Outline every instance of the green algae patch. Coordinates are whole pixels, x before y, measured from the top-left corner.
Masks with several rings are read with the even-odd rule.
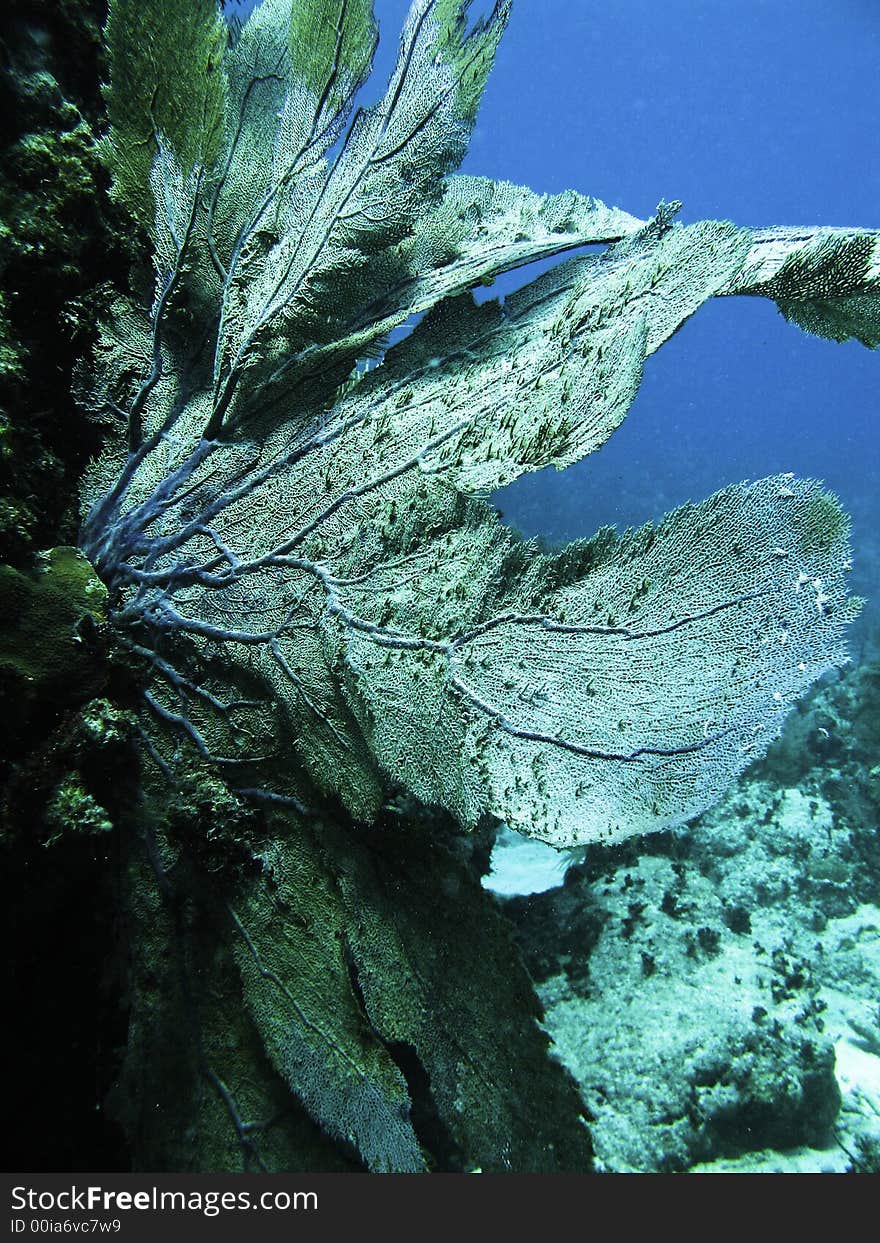
[[[804,535],[806,547],[821,551],[825,551],[839,542],[847,539],[850,529],[850,520],[841,508],[837,498],[827,491],[821,491],[812,497],[804,512]]]
[[[87,789],[77,775],[70,775],[59,784],[46,808],[46,821],[51,830],[51,834],[44,844],[48,848],[66,838],[71,832],[81,836],[96,836],[111,832],[114,826],[109,814]]]
[[[0,639],[0,675],[6,700],[11,690],[28,700],[52,694],[67,702],[95,693],[101,678],[94,647],[85,637],[106,620],[107,590],[84,555],[73,547],[60,546],[40,555],[37,572],[27,575],[7,565],[0,566],[0,610],[4,619]]]

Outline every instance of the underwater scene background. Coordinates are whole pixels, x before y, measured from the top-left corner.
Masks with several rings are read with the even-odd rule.
[[[815,691],[790,718],[783,737],[718,806],[685,831],[570,868],[563,889],[509,900],[523,929],[550,1031],[594,1112],[593,1137],[599,1161],[609,1170],[876,1170],[880,1115],[880,692],[878,588],[880,584],[880,434],[874,356],[852,341],[841,346],[796,332],[765,301],[745,299],[707,304],[652,361],[628,419],[602,451],[565,471],[524,476],[495,498],[508,519],[529,535],[563,540],[587,536],[603,523],[638,524],[735,479],[788,470],[821,478],[841,496],[853,519],[853,588],[868,598],[852,639],[853,664]],[[872,84],[880,67],[880,9],[868,2],[748,2],[717,6],[685,0],[662,6],[635,0],[604,7],[541,0],[539,22],[521,6],[500,53],[468,159],[472,170],[556,189],[573,183],[638,213],[651,209],[650,194],[683,199],[684,220],[710,215],[739,220],[872,221],[880,195],[880,150],[870,136],[879,112]],[[559,864],[541,846],[507,840],[495,861],[501,890],[558,885]]]
[[[376,924],[359,927],[365,943],[381,928],[408,945],[421,970],[464,975],[472,948],[488,973],[511,954],[526,969],[499,1004],[499,1047],[474,993],[427,989],[443,1028],[462,1023],[462,1046],[425,1050],[410,1024],[410,983],[391,954],[374,998],[364,981],[354,915],[328,914],[322,931],[345,942],[338,978],[348,991],[340,1026],[375,1023],[430,1169],[496,1168],[615,1172],[744,1171],[878,1172],[880,1161],[880,455],[875,351],[802,333],[767,298],[713,298],[650,360],[628,418],[600,451],[565,469],[525,474],[491,498],[512,528],[548,547],[643,523],[736,481],[790,472],[827,483],[853,518],[851,589],[867,601],[850,631],[851,663],[825,676],[791,713],[782,735],[711,810],[679,829],[561,853],[494,824],[459,842],[444,818],[395,794],[369,843],[370,879],[341,819],[317,828],[301,856],[303,884],[364,894],[376,903]],[[248,875],[265,826],[217,784],[184,791],[160,824],[195,895],[163,942],[161,903],[131,881],[136,842],[151,842],[131,733],[138,662],[79,631],[75,648],[50,649],[43,620],[66,608],[20,587],[41,549],[77,544],[79,478],[102,439],[68,394],[133,240],[128,221],[104,199],[106,180],[91,137],[103,127],[101,4],[14,2],[3,22],[8,169],[1,187],[3,284],[2,587],[14,618],[0,644],[5,907],[17,933],[12,990],[21,1072],[11,1090],[22,1127],[6,1169],[398,1168],[394,1140],[348,1142],[334,1125],[352,1105],[329,1092],[287,1103],[259,1045],[261,1001],[246,989],[241,1019],[225,1029],[216,1014],[241,988],[213,948],[228,931],[227,897]],[[571,187],[647,219],[661,200],[681,199],[683,222],[714,218],[749,225],[880,226],[879,7],[870,0],[741,0],[729,5],[647,0],[516,0],[461,171],[558,193]],[[509,1146],[497,1138],[509,1121],[487,1089],[486,1114],[449,1086],[465,1060],[498,1077],[519,1013],[545,1030],[567,1081],[543,1078],[530,1044],[499,1097],[515,1120]],[[185,935],[188,967],[210,979],[199,1040],[237,1072],[174,1063],[183,1004],[161,980],[172,947]],[[445,915],[476,876],[497,919],[438,949]],[[365,98],[373,100],[393,67],[407,0],[376,0],[382,38]],[[225,1085],[259,1078],[258,1107],[273,1115],[262,1147],[245,1141]],[[54,557],[70,606],[91,588],[79,566]],[[143,1121],[133,1085],[140,1073],[145,1093],[162,1091],[166,1121]],[[478,291],[479,301],[508,293],[542,269],[538,263]],[[313,1004],[329,1016],[335,1002],[304,971]],[[395,855],[396,816],[418,827]],[[322,1073],[299,1051],[313,1093]],[[442,844],[442,859],[419,835],[424,827]],[[297,904],[282,883],[278,909]],[[24,674],[18,631],[31,646]],[[514,1132],[535,1127],[533,1148]],[[225,6],[245,19],[252,3]]]

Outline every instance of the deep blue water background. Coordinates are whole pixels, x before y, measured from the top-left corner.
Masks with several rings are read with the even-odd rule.
[[[523,183],[550,193],[573,187],[641,216],[650,215],[661,198],[683,200],[682,221],[723,217],[744,225],[805,224],[880,226],[880,0],[612,0],[518,0],[489,84],[464,171]],[[507,519],[525,533],[560,540],[589,536],[603,523],[634,524],[737,480],[790,470],[826,480],[854,516],[855,587],[880,598],[880,430],[877,415],[880,356],[855,343],[837,344],[807,336],[783,320],[774,304],[763,299],[726,299],[705,305],[647,365],[642,389],[624,425],[600,452],[564,472],[546,471],[526,476],[495,498]],[[377,0],[383,42],[376,68],[383,83],[393,59],[408,0]],[[496,283],[493,295],[524,280],[521,272]],[[865,617],[876,626],[880,615],[876,602]]]

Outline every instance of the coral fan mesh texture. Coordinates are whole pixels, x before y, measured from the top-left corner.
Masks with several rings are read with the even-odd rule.
[[[183,747],[218,765],[235,789],[307,803],[317,789],[340,796],[358,819],[373,817],[389,776],[470,826],[486,811],[557,846],[613,839],[678,822],[706,807],[777,733],[790,703],[826,668],[845,659],[843,634],[858,605],[846,597],[847,520],[818,484],[781,477],[731,487],[650,527],[547,554],[517,540],[479,497],[526,471],[572,463],[601,446],[627,414],[647,359],[709,297],[740,293],[773,297],[787,317],[811,331],[876,345],[879,236],[867,231],[741,229],[725,222],[675,223],[676,204],[646,222],[575,193],[543,198],[523,188],[455,175],[509,7],[505,0],[474,26],[451,0],[415,0],[386,92],[371,108],[355,106],[376,42],[367,0],[265,0],[232,41],[211,3],[166,7],[165,22],[137,41],[140,5],[118,0],[111,7],[110,157],[116,194],[149,229],[155,253],[155,291],[147,306],[118,302],[96,352],[91,409],[115,428],[115,443],[91,469],[84,490],[83,547],[109,586],[115,629],[153,672],[143,705],[146,748],[169,775]],[[569,258],[503,301],[474,302],[470,289],[530,260],[563,255],[592,242],[605,250]],[[185,95],[174,97],[160,30],[192,48]],[[388,348],[389,333],[420,316],[407,337]]]

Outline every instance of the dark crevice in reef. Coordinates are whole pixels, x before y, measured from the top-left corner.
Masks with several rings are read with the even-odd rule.
[[[442,1118],[433,1099],[429,1077],[414,1048],[406,1042],[395,1042],[385,1046],[404,1076],[412,1103],[411,1118],[414,1130],[425,1150],[432,1155],[435,1172],[462,1172],[464,1168],[463,1155]]]
[[[5,1132],[9,1149],[2,1160],[5,1170],[124,1171],[129,1168],[126,1140],[119,1127],[106,1117],[104,1106],[126,1038],[127,1016],[107,964],[108,948],[119,938],[113,888],[119,837],[113,833],[108,840],[69,842],[56,846],[53,867],[41,866],[36,884],[34,852],[41,848],[32,841],[4,854],[1,899],[10,926],[6,936],[15,938],[6,997],[13,999],[6,1016],[10,1072],[6,1078],[6,1104],[10,1123]]]
[[[119,816],[137,773],[124,715],[100,697],[116,691],[118,678],[107,666],[104,636],[91,618],[69,638],[76,646],[52,652],[51,625],[41,628],[36,618],[70,621],[57,604],[71,582],[59,574],[62,588],[52,601],[35,589],[47,566],[33,556],[38,550],[76,543],[77,482],[84,464],[101,446],[101,428],[88,422],[71,397],[75,361],[88,350],[98,313],[112,284],[123,284],[130,261],[118,217],[106,199],[107,178],[94,147],[103,112],[99,83],[103,74],[100,32],[107,6],[99,0],[11,0],[0,15],[0,215],[6,227],[0,238],[0,551],[4,616],[0,670],[0,898],[5,915],[7,944],[14,946],[7,975],[8,1118],[4,1169],[124,1171],[130,1165],[124,1135],[104,1113],[103,1103],[116,1071],[127,1028],[125,1003],[108,949],[118,943]],[[27,626],[21,620],[26,598],[32,608]]]
[[[444,1122],[432,1094],[430,1077],[412,1044],[405,1041],[382,1040],[382,1044],[404,1077],[411,1102],[411,1122],[417,1137],[425,1152],[430,1153],[434,1170],[440,1172],[461,1172],[464,1167],[463,1155],[453,1136]],[[358,977],[357,966],[350,948],[346,943],[344,947],[344,956],[349,983],[365,1021],[369,1026],[368,1007]]]
[[[103,110],[99,87],[103,72],[100,33],[106,6],[98,2],[39,3],[16,0],[3,8],[0,30],[0,143],[3,171],[0,181],[0,215],[6,227],[0,239],[0,559],[23,568],[38,549],[75,542],[78,523],[76,485],[84,465],[100,447],[103,432],[78,409],[71,395],[76,361],[88,352],[98,317],[115,287],[124,286],[130,262],[131,230],[105,196],[108,179],[97,152],[96,139]]]

